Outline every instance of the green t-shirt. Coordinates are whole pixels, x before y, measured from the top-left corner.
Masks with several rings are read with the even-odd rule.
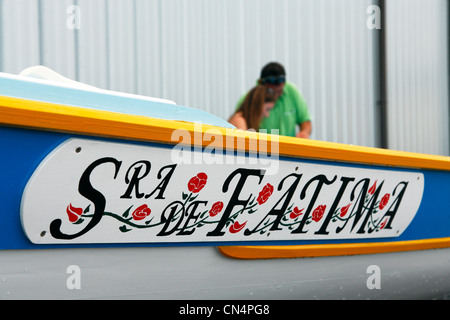
[[[290,136],[296,136],[296,125],[299,125],[306,121],[310,121],[311,119],[307,105],[304,99],[294,84],[286,82],[282,94],[278,99],[274,107],[270,113],[269,117],[263,119],[260,125],[260,129],[266,129],[268,134],[273,129],[279,129],[279,135]],[[238,108],[245,98],[245,94],[238,102],[237,107]]]

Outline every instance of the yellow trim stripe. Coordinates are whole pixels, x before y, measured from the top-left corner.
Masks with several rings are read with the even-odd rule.
[[[228,129],[206,125],[201,126],[192,123],[159,119],[76,107],[0,96],[0,123],[6,125],[95,136],[100,136],[114,138],[176,144],[180,141],[173,141],[172,134],[176,129],[183,129],[188,131],[192,138],[191,142],[205,146],[211,145],[211,135],[221,135],[223,140],[218,146],[226,147],[231,140],[235,141],[240,138],[246,138],[245,149],[252,151],[259,147],[258,140],[267,141],[274,139],[272,135]],[[450,171],[450,157],[405,152],[349,145],[290,137],[278,136],[279,155],[285,156],[376,165],[411,168],[417,168]],[[201,132],[201,141],[197,142],[195,138]]]
[[[273,136],[258,133],[246,132],[205,125],[200,126],[193,123],[160,119],[76,107],[0,96],[0,123],[5,125],[94,136],[172,144],[176,144],[180,141],[174,141],[172,135],[175,129],[187,130],[194,144],[205,146],[211,145],[211,135],[220,135],[224,140],[217,145],[225,147],[231,145],[235,149],[242,149],[239,144],[235,146],[234,142],[241,138],[245,138],[244,150],[255,151],[259,145],[258,140],[270,141]],[[357,163],[363,164],[450,171],[450,157],[421,154],[347,145],[327,142],[278,136],[279,154],[285,156]],[[239,259],[261,259],[307,257],[332,256],[378,253],[400,251],[419,250],[450,247],[450,238],[380,243],[341,244],[289,246],[225,246],[219,247],[220,252],[226,256]],[[200,133],[200,142],[197,138]]]
[[[289,258],[312,257],[337,256],[371,254],[421,250],[446,248],[450,247],[450,238],[439,238],[435,239],[431,239],[404,241],[381,243],[360,243],[338,244],[310,245],[286,246],[224,246],[218,247],[219,251],[226,257],[238,259],[270,259]]]

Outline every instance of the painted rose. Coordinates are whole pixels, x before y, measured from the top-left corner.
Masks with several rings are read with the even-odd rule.
[[[290,216],[291,219],[294,219],[303,214],[303,212],[304,208],[300,209],[297,207],[295,207],[291,213]]]
[[[326,205],[319,205],[314,211],[312,215],[312,220],[316,221],[314,222],[319,222],[322,218],[324,214],[326,207]]]
[[[347,206],[341,208],[340,217],[344,217],[346,215],[351,204],[350,202]]]
[[[247,221],[241,224],[237,221],[235,221],[233,225],[231,225],[229,229],[230,233],[237,233],[242,230],[245,226],[247,222]]]
[[[219,201],[215,203],[214,203],[212,207],[209,212],[210,217],[214,217],[215,216],[222,211],[224,205],[223,202]]]
[[[194,177],[192,177],[188,183],[188,189],[190,192],[197,193],[206,185],[207,180],[207,176],[206,174],[202,172],[203,173],[199,173]]]
[[[271,184],[267,183],[259,194],[259,195],[257,199],[258,204],[261,205],[267,201],[270,196],[271,196],[274,190],[274,188]]]
[[[66,211],[68,215],[69,219],[70,222],[74,223],[78,221],[83,212],[83,209],[81,208],[73,207],[70,203],[68,207],[67,205]]]
[[[141,220],[145,219],[151,213],[151,209],[145,204],[144,204],[136,208],[132,214],[133,219],[138,221]]]
[[[387,204],[389,200],[390,196],[390,194],[385,194],[381,200],[379,205],[379,209],[382,210]]]
[[[380,230],[384,228],[388,220],[388,218],[386,218],[380,225]]]
[[[376,187],[377,179],[369,190],[368,193],[371,195],[373,195],[376,189]]]

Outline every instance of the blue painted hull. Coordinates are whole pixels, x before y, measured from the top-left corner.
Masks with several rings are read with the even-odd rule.
[[[18,128],[0,127],[0,148],[5,151],[0,160],[1,167],[8,169],[1,172],[2,178],[1,191],[3,202],[0,227],[2,231],[0,235],[0,249],[27,249],[52,248],[106,246],[104,245],[37,245],[30,242],[23,231],[20,219],[20,205],[23,192],[27,183],[34,171],[45,157],[56,147],[74,135],[25,129]],[[450,216],[446,204],[446,200],[450,195],[450,172],[427,170],[414,170],[408,169],[408,171],[415,171],[423,174],[426,180],[422,201],[416,215],[411,223],[402,235],[396,238],[378,239],[365,239],[364,242],[385,242],[419,240],[450,237]],[[359,243],[360,239],[341,241],[337,240],[295,241],[282,241],[270,242],[267,244],[285,245],[337,243]],[[217,243],[196,243],[193,245],[217,245]],[[357,167],[374,169],[374,166],[357,165]],[[133,246],[152,246],[152,244],[133,244]],[[253,244],[248,242],[242,242],[238,244],[244,245]],[[386,170],[398,171],[403,169],[391,169]],[[144,143],[137,143],[141,145],[153,145]],[[308,161],[315,163],[325,163],[316,161]],[[138,142],[129,142],[133,145]],[[102,138],[93,138],[103,140]]]

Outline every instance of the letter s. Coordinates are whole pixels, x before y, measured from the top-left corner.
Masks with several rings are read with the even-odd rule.
[[[98,166],[105,163],[113,163],[115,166],[114,180],[116,178],[122,162],[108,156],[107,158],[102,158],[95,161],[86,169],[80,178],[78,190],[81,195],[94,203],[95,211],[91,220],[85,228],[76,234],[68,235],[61,232],[60,228],[62,224],[61,219],[56,219],[51,222],[50,227],[50,232],[53,237],[59,239],[70,240],[78,237],[86,233],[99,223],[103,215],[106,204],[106,200],[102,193],[92,187],[90,180],[90,176],[93,170]]]

